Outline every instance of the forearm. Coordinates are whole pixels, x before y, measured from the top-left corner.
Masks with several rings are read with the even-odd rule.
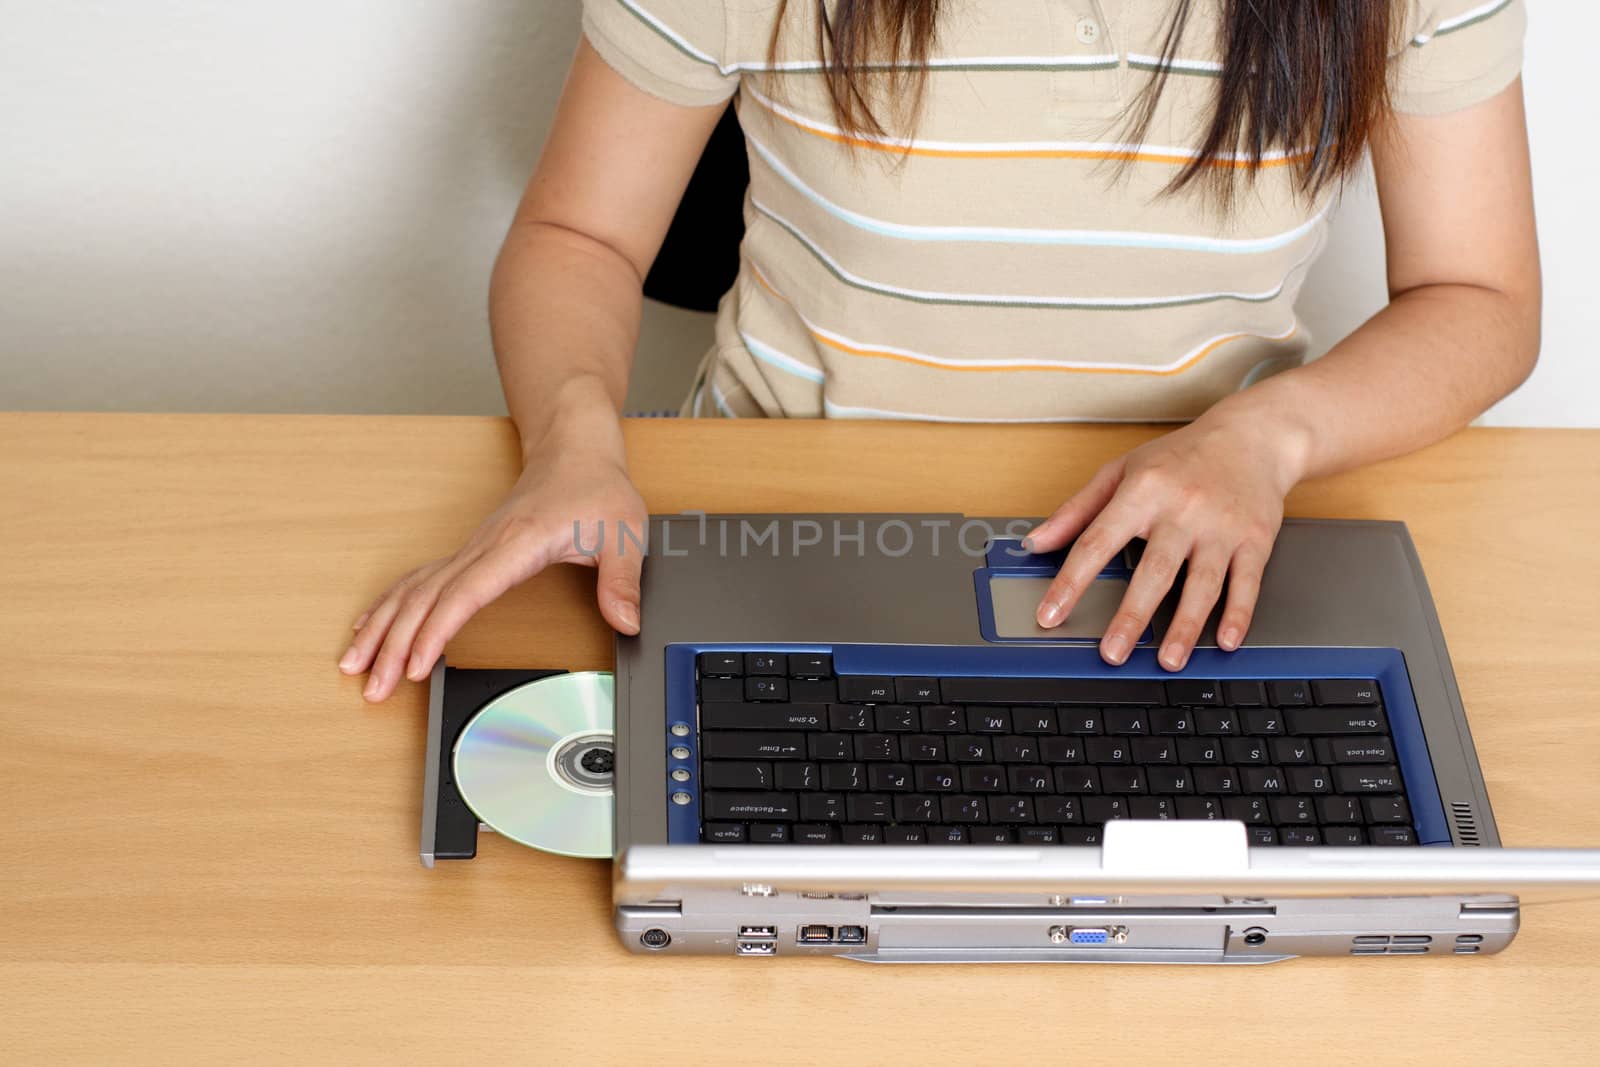
[[[1248,420],[1275,426],[1284,445],[1289,482],[1324,476],[1415,451],[1456,432],[1519,385],[1533,369],[1539,346],[1539,302],[1536,289],[1516,295],[1476,285],[1426,285],[1397,295],[1387,307],[1321,359],[1273,377],[1219,403],[1207,417]]]
[[[506,238],[491,283],[490,314],[497,362],[509,411],[520,433],[524,459],[555,449],[578,449],[623,463],[620,417],[638,333],[641,304],[641,279],[626,258],[596,239],[556,225],[534,222],[517,224]]]

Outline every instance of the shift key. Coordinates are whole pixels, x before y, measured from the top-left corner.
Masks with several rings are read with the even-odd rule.
[[[1288,708],[1283,711],[1289,734],[1299,736],[1385,734],[1389,731],[1387,721],[1382,709],[1370,707],[1325,707]]]
[[[701,705],[700,722],[702,729],[713,730],[730,729],[753,730],[817,730],[826,728],[826,706],[821,704],[792,704],[708,702]]]
[[[728,820],[794,821],[797,816],[796,798],[793,793],[706,791],[703,796],[705,808],[704,819],[715,821]]]
[[[713,730],[702,733],[702,756],[707,759],[762,760],[805,759],[806,755],[805,735],[801,733],[780,732],[728,731]]]

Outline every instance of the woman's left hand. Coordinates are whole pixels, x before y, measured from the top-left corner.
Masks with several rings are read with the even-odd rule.
[[[1067,618],[1084,590],[1134,537],[1148,542],[1119,608],[1099,644],[1103,659],[1118,666],[1125,661],[1186,561],[1189,566],[1176,612],[1165,634],[1158,658],[1164,669],[1180,670],[1186,663],[1227,578],[1228,594],[1217,632],[1218,646],[1229,652],[1239,647],[1249,627],[1264,569],[1283,519],[1284,498],[1304,471],[1306,446],[1302,435],[1255,410],[1228,412],[1219,407],[1192,423],[1140,447],[1101,468],[1083,488],[1027,536],[1033,552],[1052,552],[1077,539],[1037,610],[1039,624],[1049,629]]]

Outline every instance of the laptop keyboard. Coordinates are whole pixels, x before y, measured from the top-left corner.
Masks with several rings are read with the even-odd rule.
[[[1252,845],[1413,845],[1417,837],[1377,682],[1357,679],[1209,681],[1190,679],[835,676],[830,655],[817,653],[705,652],[697,658],[702,840],[713,843],[1098,845],[1104,825],[1112,819],[1238,819],[1246,824]]]

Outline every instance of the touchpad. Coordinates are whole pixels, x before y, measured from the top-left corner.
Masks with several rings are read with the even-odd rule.
[[[1052,580],[1049,576],[1007,577],[994,574],[988,584],[993,610],[995,637],[1002,639],[1100,638],[1120,605],[1129,583],[1123,578],[1100,578],[1092,582],[1064,622],[1052,629],[1044,629],[1036,623],[1037,609]]]

